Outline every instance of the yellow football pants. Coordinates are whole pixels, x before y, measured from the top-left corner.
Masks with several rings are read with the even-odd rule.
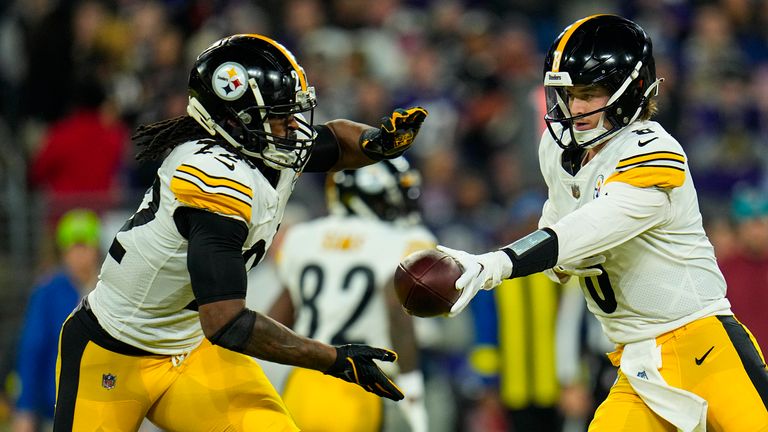
[[[93,321],[81,308],[70,316],[62,329],[57,366],[57,401],[54,431],[136,431],[145,417],[166,431],[192,432],[201,431],[240,431],[293,432],[298,431],[278,394],[266,377],[257,362],[250,357],[212,345],[207,340],[186,356],[131,355],[121,354],[101,346],[93,341]]]
[[[297,368],[292,370],[286,381],[283,398],[289,411],[302,431],[309,432],[379,432],[383,427],[383,404],[380,398],[356,385],[323,374],[317,371]]]
[[[660,336],[655,341],[661,346],[662,366],[659,371],[669,385],[695,393],[708,402],[707,421],[707,431],[714,432],[768,431],[768,371],[758,344],[748,330],[732,316],[720,316],[701,319]],[[617,380],[606,399],[599,407],[589,427],[589,432],[625,431],[639,432],[676,431],[675,427],[653,412],[634,391],[625,375],[619,371]],[[621,351],[609,355],[614,365],[618,367]]]

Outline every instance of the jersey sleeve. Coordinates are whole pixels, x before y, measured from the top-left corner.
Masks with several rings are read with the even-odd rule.
[[[655,187],[665,189],[670,189],[682,186],[686,177],[686,158],[681,146],[672,138],[656,132],[645,135],[639,135],[638,144],[625,145],[625,150],[614,171],[607,179],[605,183],[620,182],[641,188]]]
[[[183,205],[206,210],[229,217],[234,217],[250,224],[254,192],[244,163],[234,158],[227,158],[227,154],[219,154],[214,151],[210,153],[196,153],[175,168],[170,183],[170,188],[174,195]]]
[[[565,216],[550,227],[558,234],[558,264],[566,264],[601,253],[623,243],[654,226],[663,223],[670,215],[671,205],[666,191],[655,188],[641,188],[619,182],[606,186],[606,194]]]

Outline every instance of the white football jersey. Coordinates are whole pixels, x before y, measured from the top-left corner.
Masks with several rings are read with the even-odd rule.
[[[436,243],[434,236],[421,226],[402,227],[372,219],[353,216],[327,216],[322,218],[293,226],[286,234],[277,257],[278,274],[283,285],[289,291],[297,316],[294,329],[297,333],[334,345],[349,343],[363,343],[374,346],[391,348],[386,297],[383,290],[387,288],[401,259],[411,252],[434,247]]]
[[[715,259],[713,248],[704,232],[696,194],[685,153],[679,143],[656,122],[638,121],[620,131],[574,176],[565,171],[561,164],[563,151],[546,131],[543,135],[539,150],[541,170],[550,192],[538,226],[551,228],[557,233],[559,246],[558,264],[566,264],[598,254],[606,256],[602,276],[580,279],[589,308],[599,319],[608,337],[615,343],[627,343],[657,336],[701,317],[730,313],[730,303],[725,299],[726,285]]]
[[[282,170],[276,187],[272,186],[261,172],[218,146],[207,147],[205,142],[194,141],[177,146],[166,158],[159,169],[155,183],[147,192],[137,212],[118,233],[101,270],[96,288],[89,295],[89,302],[101,326],[112,336],[135,347],[160,355],[174,355],[188,352],[196,347],[204,337],[196,309],[187,266],[187,241],[177,230],[173,217],[175,210],[182,206],[198,208],[245,222],[248,228],[248,236],[243,248],[247,269],[257,264],[271,244],[299,174],[291,169]]]

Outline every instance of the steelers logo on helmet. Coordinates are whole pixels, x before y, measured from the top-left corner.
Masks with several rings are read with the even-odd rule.
[[[248,88],[247,75],[244,68],[241,64],[234,62],[227,62],[220,65],[215,71],[212,76],[212,86],[217,95],[222,99],[229,101],[235,100],[242,96]]]

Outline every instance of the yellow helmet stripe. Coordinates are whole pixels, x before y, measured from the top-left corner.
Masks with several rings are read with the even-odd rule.
[[[565,47],[573,33],[584,23],[589,20],[599,16],[603,16],[608,14],[596,14],[581,19],[575,22],[570,26],[566,29],[553,55],[553,59],[552,72],[559,72],[560,63],[563,51],[564,51]]]
[[[301,85],[301,90],[306,91],[308,86],[307,85],[306,77],[302,68],[298,64],[293,55],[289,50],[279,43],[269,38],[262,35],[256,34],[247,34],[247,36],[252,37],[263,40],[269,43],[279,50],[289,61],[296,72]]]

